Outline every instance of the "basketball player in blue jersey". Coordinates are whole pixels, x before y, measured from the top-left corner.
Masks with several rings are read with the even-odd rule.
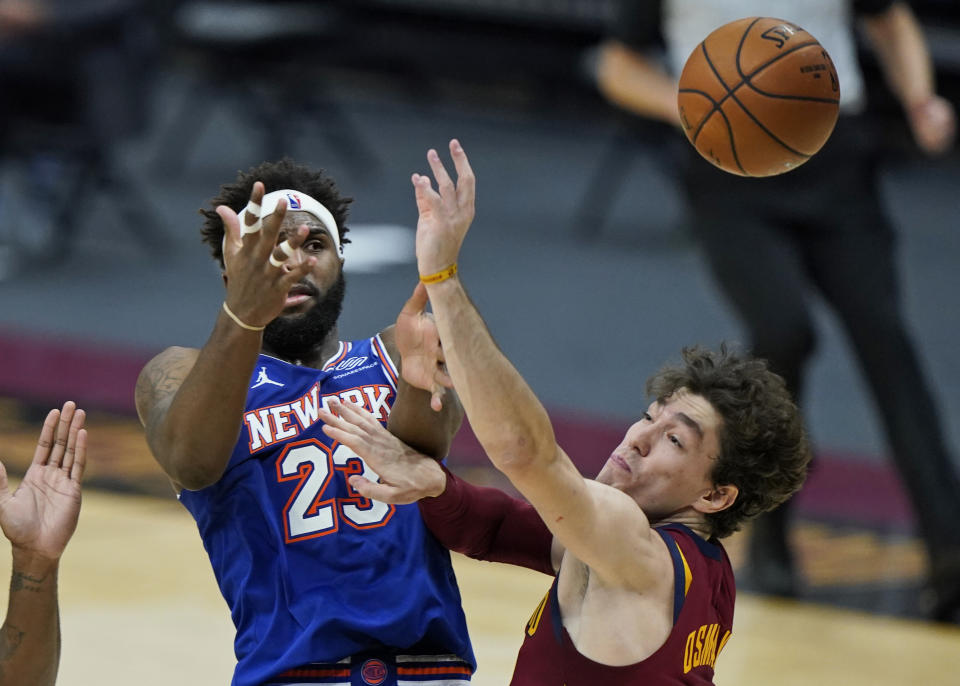
[[[227,292],[210,337],[202,349],[169,348],[147,363],[137,382],[136,403],[152,453],[171,480],[181,502],[194,517],[236,628],[234,686],[323,683],[332,684],[459,683],[469,682],[475,663],[449,555],[426,531],[417,507],[389,505],[362,497],[347,482],[353,474],[377,478],[353,452],[324,435],[317,413],[333,399],[362,405],[399,436],[434,457],[443,457],[463,415],[457,402],[442,386],[450,383],[437,364],[439,350],[435,325],[415,310],[405,308],[394,325],[365,340],[341,341],[336,330],[344,291],[343,260],[348,202],[325,174],[287,160],[259,165],[223,187],[204,216],[203,238],[222,267]]]

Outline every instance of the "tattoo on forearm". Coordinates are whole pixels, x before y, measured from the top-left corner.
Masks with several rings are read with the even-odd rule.
[[[17,592],[23,590],[33,592],[41,592],[43,583],[50,575],[45,575],[42,577],[34,577],[18,571],[14,571],[12,575],[10,588],[11,592]]]
[[[5,624],[0,632],[0,661],[5,661],[13,655],[22,642],[25,632],[13,625]],[[2,674],[2,665],[0,665],[0,674]]]

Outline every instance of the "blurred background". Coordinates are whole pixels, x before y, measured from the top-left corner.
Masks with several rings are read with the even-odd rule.
[[[199,238],[199,209],[240,169],[284,155],[328,170],[354,201],[345,256],[348,288],[340,329],[342,338],[365,336],[391,323],[417,280],[412,244],[416,213],[408,175],[427,170],[425,150],[462,140],[478,177],[478,212],[460,264],[464,279],[497,341],[550,409],[560,442],[588,476],[597,471],[627,426],[646,407],[643,380],[687,344],[744,343],[737,319],[715,287],[691,238],[674,164],[680,133],[617,110],[601,97],[589,76],[592,53],[614,15],[614,0],[318,0],[295,2],[116,0],[0,1],[0,455],[13,474],[22,473],[45,410],[72,398],[91,412],[90,493],[113,491],[147,498],[148,510],[176,502],[145,446],[133,405],[133,383],[144,362],[168,345],[203,346],[223,298],[219,272]],[[820,463],[798,498],[794,534],[804,578],[801,601],[813,608],[845,608],[877,620],[923,625],[921,581],[926,564],[910,504],[890,462],[879,420],[842,331],[826,308],[815,306],[820,339],[803,400]],[[931,161],[914,152],[894,102],[878,84],[869,105],[885,125],[884,197],[898,228],[903,305],[955,457],[960,454],[960,360],[957,356],[960,237],[960,152]],[[911,1],[928,35],[941,93],[960,107],[960,5],[954,0]],[[466,428],[459,437],[449,462],[473,480],[501,485]],[[519,625],[509,625],[506,642],[489,649],[510,665],[520,639]],[[191,555],[201,549],[188,517],[177,520]],[[879,80],[878,68],[866,57],[866,78]],[[761,683],[745,671],[738,683]],[[540,597],[532,593],[523,616]],[[729,547],[738,561],[736,536]]]

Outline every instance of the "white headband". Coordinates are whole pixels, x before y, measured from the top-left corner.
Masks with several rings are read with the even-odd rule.
[[[259,213],[261,218],[268,216],[275,211],[277,203],[281,198],[287,200],[287,211],[304,211],[314,216],[326,228],[335,244],[338,252],[342,254],[339,231],[335,220],[331,212],[319,202],[310,196],[299,191],[288,189],[282,189],[265,194],[261,202],[261,209]],[[258,213],[252,210],[252,214]]]

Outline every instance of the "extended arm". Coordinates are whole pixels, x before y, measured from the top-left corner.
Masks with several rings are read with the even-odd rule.
[[[564,547],[610,582],[625,585],[644,584],[645,561],[662,558],[662,548],[642,511],[630,497],[616,490],[584,479],[567,455],[557,446],[548,414],[525,381],[497,347],[477,310],[467,296],[457,275],[426,285],[442,342],[448,369],[475,434],[488,456],[530,502]],[[457,262],[460,246],[473,217],[474,179],[464,151],[455,140],[450,147],[459,178],[455,186],[433,149],[427,155],[440,192],[433,191],[428,177],[413,175],[419,214],[417,235],[418,268],[423,276],[442,272]],[[651,573],[659,571],[658,562],[649,568]]]
[[[261,347],[262,327],[279,315],[289,288],[306,273],[315,261],[313,256],[287,271],[276,267],[269,262],[285,212],[283,203],[265,219],[261,230],[241,235],[238,216],[226,207],[217,208],[225,224],[224,256],[227,286],[226,304],[245,327],[221,310],[210,338],[202,349],[170,348],[149,362],[139,376],[136,388],[136,406],[152,453],[177,488],[198,489],[214,484],[225,470],[240,429],[242,413],[251,375]],[[306,236],[305,226],[287,240],[290,250],[297,250]],[[258,204],[263,196],[263,184],[256,182],[251,200]],[[258,219],[245,212],[245,223],[251,226]]]
[[[591,71],[599,92],[610,102],[636,115],[680,127],[677,103],[678,88],[677,79],[666,70],[655,56],[659,49],[662,14],[661,2],[621,2],[615,4],[615,16],[609,26],[609,36],[599,45],[592,50]]]
[[[635,114],[679,127],[680,123],[677,104],[677,81],[657,61],[617,40],[611,39],[604,42],[598,49],[595,75],[597,86],[604,97],[613,103]]]
[[[177,488],[199,489],[216,482],[226,467],[240,428],[240,421],[250,377],[260,348],[260,336],[237,328],[221,314],[204,349],[169,348],[151,360],[140,374],[136,388],[136,402],[139,416],[145,428],[147,442],[156,459]]]
[[[50,560],[14,551],[7,615],[0,631],[0,686],[19,686],[26,683],[52,686],[55,682],[59,664],[61,641],[57,591],[59,560]]]
[[[446,479],[445,492],[434,498],[424,498],[418,502],[425,524],[445,547],[475,559],[517,565],[547,574],[554,574],[560,559],[552,557],[553,536],[536,511],[529,503],[509,496],[498,489],[479,487],[459,479],[444,468]]]
[[[80,509],[80,487],[86,459],[86,433],[83,429],[84,413],[71,402],[64,405],[62,411],[53,410],[48,415],[42,429],[32,464],[15,492],[10,494],[5,470],[0,463],[0,526],[12,545],[13,562],[7,614],[0,632],[0,686],[54,686],[58,669],[61,642],[57,590],[57,577],[60,559],[66,545],[76,528]]]
[[[909,5],[898,1],[884,13],[868,17],[864,21],[864,28],[881,65],[886,81],[904,109],[918,145],[928,154],[944,153],[952,144],[956,127],[956,116],[952,105],[936,93],[933,65],[929,50],[921,28]]]
[[[552,550],[553,537],[535,510],[527,503],[492,488],[481,488],[460,480],[434,460],[413,450],[381,426],[373,416],[362,408],[332,400],[329,411],[321,410],[320,418],[324,423],[323,431],[358,454],[379,477],[378,483],[358,475],[350,476],[350,485],[363,496],[383,502],[402,504],[418,501],[425,524],[445,547],[477,559],[512,564],[551,574],[559,563],[560,549]]]

